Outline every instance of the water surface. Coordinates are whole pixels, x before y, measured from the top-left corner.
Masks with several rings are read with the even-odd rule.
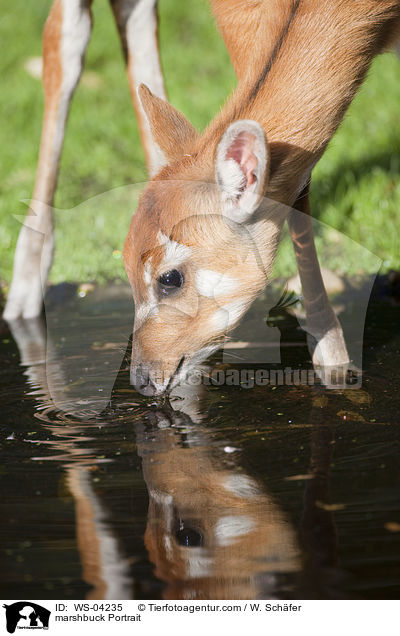
[[[203,386],[163,404],[142,398],[130,388],[126,354],[132,309],[129,291],[122,287],[103,289],[82,300],[73,293],[48,312],[49,339],[45,350],[46,331],[40,321],[1,326],[0,394],[1,506],[0,578],[3,598],[237,599],[258,598],[398,598],[400,591],[399,437],[399,303],[386,278],[380,278],[368,308],[363,344],[363,382],[361,388],[331,390],[320,385],[242,386]],[[269,363],[269,368],[311,369],[304,333],[299,328],[297,318],[283,308],[269,313],[270,328],[277,330],[280,361]],[[231,359],[216,356],[211,363],[216,370],[245,367],[240,351],[230,350]],[[343,323],[351,313],[357,300],[353,289],[344,299]],[[264,308],[260,300],[253,310],[263,316]]]

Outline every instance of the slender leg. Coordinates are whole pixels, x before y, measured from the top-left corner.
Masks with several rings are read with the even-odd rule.
[[[156,173],[159,162],[159,150],[152,140],[148,123],[137,97],[137,87],[142,83],[146,84],[156,96],[165,99],[166,95],[158,48],[158,37],[157,0],[110,0],[118,28],[127,65],[127,73],[132,98],[138,122],[141,139],[150,178]]]
[[[14,262],[13,278],[4,314],[6,320],[35,317],[40,314],[43,301],[43,290],[52,262],[54,240],[53,229],[52,207],[66,123],[71,100],[83,67],[84,56],[91,32],[91,18],[90,7],[92,0],[55,0],[46,23],[43,36],[43,65],[44,115],[38,165],[32,201],[26,223],[21,229],[17,244]]]
[[[306,327],[313,364],[318,367],[329,367],[345,365],[349,363],[349,359],[341,326],[329,301],[325,288],[321,273],[315,246],[309,207],[309,187],[307,186],[299,197],[294,206],[299,212],[294,211],[289,215],[288,222],[293,243],[301,281],[306,318]]]

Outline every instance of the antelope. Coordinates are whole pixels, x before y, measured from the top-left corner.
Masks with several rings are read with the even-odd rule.
[[[322,155],[364,77],[374,56],[393,43],[400,29],[400,0],[334,0],[242,1],[212,0],[212,6],[239,79],[238,87],[219,114],[200,136],[182,114],[142,85],[137,91],[155,143],[161,150],[157,173],[144,191],[124,245],[124,262],[135,300],[135,319],[132,348],[131,383],[145,395],[160,395],[182,380],[200,360],[205,358],[221,344],[268,281],[283,222],[288,219],[302,286],[311,354],[315,367],[346,366],[349,362],[342,329],[328,301],[315,250],[309,213],[309,182],[312,169]],[[292,206],[301,213],[288,212]]]
[[[239,80],[238,87],[219,114],[201,135],[165,98],[156,39],[155,0],[117,0],[112,3],[127,60],[129,77],[151,179],[141,198],[124,245],[124,262],[135,300],[135,317],[132,347],[131,382],[144,395],[161,395],[181,381],[192,368],[218,348],[268,281],[284,220],[288,220],[301,279],[312,360],[316,366],[346,366],[349,360],[341,327],[327,298],[315,250],[309,213],[309,186],[311,172],[340,123],[374,56],[393,44],[400,29],[400,0],[328,0],[322,4],[311,0],[211,0],[211,5]],[[80,74],[91,27],[90,0],[56,0],[44,32],[44,74],[45,108],[43,133],[34,198],[43,202],[32,223],[42,234],[31,239],[31,233],[23,227],[17,244],[13,281],[4,315],[7,320],[38,315],[42,303],[41,280],[47,278],[53,246],[50,206],[53,195],[69,103]]]

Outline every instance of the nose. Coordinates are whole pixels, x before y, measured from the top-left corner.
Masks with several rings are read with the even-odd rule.
[[[152,381],[149,374],[148,368],[141,364],[135,367],[131,367],[130,372],[130,382],[140,394],[150,397],[156,395],[159,391]]]

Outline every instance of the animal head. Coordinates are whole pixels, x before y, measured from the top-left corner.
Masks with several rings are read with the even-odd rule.
[[[189,122],[167,102],[153,96],[143,85],[139,95],[153,138],[159,149],[159,170],[142,194],[124,245],[124,264],[133,290],[135,310],[131,371],[131,383],[145,395],[159,395],[177,383],[194,367],[221,346],[227,333],[235,326],[265,284],[276,247],[280,224],[273,209],[259,215],[269,174],[269,153],[264,131],[256,121],[238,120],[209,135],[209,140],[199,136]]]

